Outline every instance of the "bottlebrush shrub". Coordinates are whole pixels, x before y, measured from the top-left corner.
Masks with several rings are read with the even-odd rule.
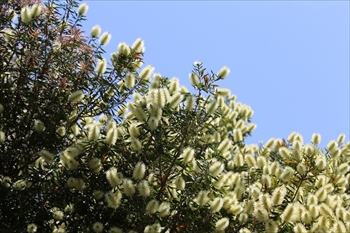
[[[190,92],[176,79],[169,79],[159,74],[152,75],[154,68],[149,65],[140,70],[144,48],[143,42],[138,38],[132,47],[122,42],[110,59],[102,58],[103,51],[96,35],[85,36],[79,28],[87,13],[76,9],[79,5],[74,0],[67,5],[52,0],[41,5],[41,13],[28,22],[11,22],[15,15],[20,15],[23,8],[30,9],[37,1],[13,1],[1,4],[1,26],[12,33],[1,33],[0,91],[0,196],[0,230],[11,232],[219,232],[350,232],[349,164],[350,142],[344,143],[345,134],[333,141],[323,150],[318,147],[321,135],[313,136],[309,145],[299,133],[293,133],[285,139],[271,139],[264,145],[247,145],[244,141],[256,127],[251,121],[253,110],[248,106],[238,102],[228,89],[219,88],[217,83],[230,72],[226,66],[217,73],[206,71],[201,62],[195,62],[190,77],[194,92]],[[104,60],[103,72],[96,67]]]

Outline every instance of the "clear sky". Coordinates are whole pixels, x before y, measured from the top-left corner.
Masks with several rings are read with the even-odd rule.
[[[179,77],[181,85],[190,86],[188,78],[194,61],[201,61],[207,69],[216,72],[225,65],[231,69],[230,75],[218,85],[228,88],[237,96],[237,101],[250,105],[254,111],[252,122],[257,124],[257,128],[246,142],[251,143],[265,142],[270,138],[285,138],[294,130],[304,135],[304,142],[310,142],[312,132],[320,133],[322,137],[321,146],[325,146],[330,139],[336,139],[340,133],[345,133],[347,142],[350,136],[349,124],[350,118],[349,111],[349,1],[84,1],[89,5],[88,20],[82,24],[88,34],[92,26],[99,24],[103,31],[112,33],[112,40],[105,48],[107,52],[105,58],[110,58],[110,53],[117,51],[117,47],[120,42],[125,42],[131,45],[139,37],[145,41],[145,65],[152,65],[156,72],[168,77]]]

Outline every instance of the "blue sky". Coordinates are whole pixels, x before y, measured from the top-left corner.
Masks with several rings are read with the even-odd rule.
[[[97,24],[101,26],[102,32],[107,31],[112,34],[112,40],[105,48],[108,53],[104,56],[109,59],[110,53],[117,51],[117,47],[120,42],[125,42],[131,45],[138,37],[145,41],[145,65],[152,64],[156,72],[168,77],[179,77],[181,85],[190,86],[188,78],[194,61],[201,61],[207,69],[216,72],[223,66],[229,67],[232,73],[218,85],[228,88],[237,96],[237,101],[250,105],[254,111],[252,122],[257,124],[257,128],[246,142],[251,143],[265,142],[270,138],[285,138],[294,130],[304,135],[304,142],[310,142],[312,132],[320,133],[322,137],[321,146],[325,146],[330,139],[336,139],[340,133],[345,133],[347,142],[350,136],[349,123],[350,119],[349,112],[349,1],[343,1],[85,1],[90,6],[87,15],[88,20],[83,23],[83,27],[88,34],[92,26]]]

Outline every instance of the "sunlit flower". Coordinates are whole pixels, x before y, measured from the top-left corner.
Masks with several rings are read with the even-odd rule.
[[[79,7],[78,10],[78,14],[83,16],[86,15],[86,14],[88,10],[88,5],[86,3],[82,3]]]
[[[104,32],[99,39],[101,45],[107,45],[110,41],[111,37],[112,37],[110,33],[106,32]]]
[[[101,32],[101,27],[98,25],[94,25],[96,26],[93,26],[90,33],[91,37],[95,38],[99,37],[99,36]]]
[[[218,77],[222,79],[226,78],[230,72],[230,69],[225,66],[224,67],[223,66],[217,74]]]

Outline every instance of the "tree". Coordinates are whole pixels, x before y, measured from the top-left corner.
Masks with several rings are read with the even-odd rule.
[[[265,145],[246,145],[244,141],[256,127],[251,121],[253,111],[249,106],[237,102],[228,89],[219,87],[218,83],[230,73],[226,66],[217,73],[207,72],[202,63],[196,61],[189,77],[194,90],[193,94],[175,78],[170,79],[154,73],[151,65],[139,70],[143,64],[144,46],[140,38],[131,46],[121,42],[109,61],[103,58],[103,47],[112,37],[107,33],[100,34],[101,29],[96,25],[87,37],[80,28],[88,8],[86,4],[79,5],[76,1],[70,0],[63,3],[51,0],[44,3],[34,0],[18,1],[1,2],[0,19],[0,115],[0,232],[242,232],[350,232],[349,164],[350,142],[344,143],[345,135],[340,135],[337,141],[331,141],[324,150],[318,147],[321,137],[314,133],[310,144],[304,144],[302,136],[294,132],[286,139],[270,139]]]

